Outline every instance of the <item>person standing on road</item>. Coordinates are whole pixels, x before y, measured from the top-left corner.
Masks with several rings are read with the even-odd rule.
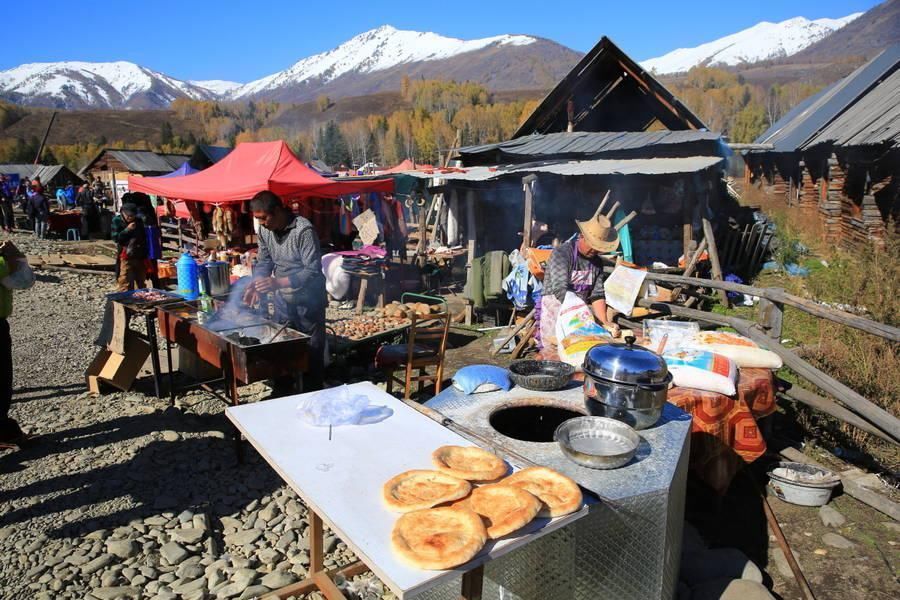
[[[9,417],[13,394],[13,367],[12,344],[8,319],[12,312],[12,290],[28,289],[34,282],[34,275],[23,255],[12,242],[7,241],[0,244],[0,448],[11,448],[23,445],[28,439],[15,420]]]
[[[324,275],[322,271],[320,243],[315,230],[307,219],[295,215],[284,206],[280,197],[268,190],[254,195],[250,205],[253,217],[259,221],[258,261],[253,270],[253,279],[246,289],[243,300],[252,306],[261,294],[272,294],[275,310],[275,319],[310,336],[308,369],[304,376],[304,391],[314,391],[322,388],[325,353],[325,322],[327,299]],[[289,391],[289,382],[276,381],[276,395]]]
[[[13,208],[15,190],[12,189],[6,176],[0,176],[0,214],[2,214],[2,227],[7,233],[11,233],[15,226],[15,220]]]
[[[144,225],[137,215],[137,210],[134,204],[123,204],[119,214],[112,220],[112,239],[117,243],[117,275],[118,291],[125,291],[144,287],[146,276],[147,241]]]
[[[27,203],[28,213],[34,224],[34,232],[36,237],[40,239],[45,239],[47,231],[49,214],[49,203],[47,199],[40,190],[39,186],[33,186],[29,193]]]
[[[66,210],[66,202],[67,202],[65,190],[63,187],[58,187],[55,196],[57,204],[57,208],[60,210]]]

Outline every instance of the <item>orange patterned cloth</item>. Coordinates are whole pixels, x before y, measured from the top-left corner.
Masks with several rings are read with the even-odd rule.
[[[735,397],[694,389],[674,387],[669,390],[667,400],[693,416],[690,457],[690,465],[693,472],[720,494],[724,494],[735,474],[747,463],[754,461],[766,452],[766,444],[755,420],[770,415],[776,410],[774,379],[772,371],[767,369],[742,368],[739,374],[738,391]]]

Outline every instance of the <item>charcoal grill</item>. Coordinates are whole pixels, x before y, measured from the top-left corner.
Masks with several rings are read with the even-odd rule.
[[[185,302],[157,307],[161,335],[168,341],[179,345],[193,352],[203,360],[217,368],[222,369],[226,380],[232,379],[234,384],[240,383],[247,384],[262,380],[301,373],[307,369],[309,336],[289,328],[285,328],[258,315],[248,313],[230,314],[223,309],[222,303],[215,301],[216,312],[208,314],[201,310],[198,302]],[[171,371],[171,352],[168,356]]]

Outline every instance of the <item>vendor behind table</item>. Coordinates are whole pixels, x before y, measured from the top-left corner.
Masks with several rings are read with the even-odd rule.
[[[603,286],[604,274],[600,255],[614,252],[620,244],[618,229],[634,216],[630,215],[614,227],[610,219],[620,204],[615,203],[605,216],[602,212],[609,198],[608,192],[592,217],[585,221],[575,221],[580,233],[575,238],[560,245],[554,249],[547,264],[544,280],[544,298],[549,301],[541,304],[555,304],[555,311],[553,306],[542,306],[541,319],[551,319],[554,323],[558,315],[558,306],[564,299],[567,291],[572,291],[582,300],[591,306],[595,319],[616,338],[619,328],[609,319]]]
[[[325,319],[327,300],[324,275],[322,271],[320,243],[312,224],[305,218],[295,215],[285,207],[280,197],[272,192],[264,190],[253,197],[250,207],[254,217],[259,222],[258,261],[253,270],[253,277],[243,294],[243,302],[250,306],[258,304],[264,295],[270,295],[274,308],[275,321],[286,323],[309,336],[309,366],[304,378],[304,392],[321,389],[323,381],[325,342]],[[290,393],[293,381],[275,381],[276,394]]]

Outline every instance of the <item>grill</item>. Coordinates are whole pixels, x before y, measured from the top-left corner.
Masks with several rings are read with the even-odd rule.
[[[235,380],[245,384],[286,375],[293,375],[306,370],[308,362],[308,336],[292,329],[285,328],[258,315],[229,311],[221,301],[214,300],[214,312],[209,314],[201,310],[197,301],[168,304],[157,308],[160,332],[165,339],[195,353],[201,359],[217,368],[232,373]]]

